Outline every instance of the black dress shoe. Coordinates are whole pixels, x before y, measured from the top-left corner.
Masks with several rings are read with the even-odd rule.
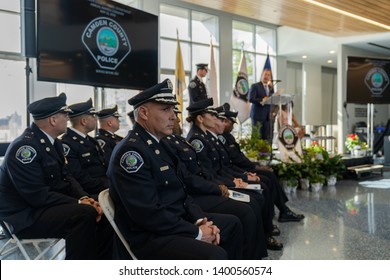
[[[270,250],[274,250],[279,251],[283,249],[283,244],[271,236],[268,236],[266,241],[267,249]]]
[[[290,210],[286,210],[288,211],[279,214],[278,222],[298,222],[304,219],[305,217],[305,216],[301,214],[297,214]]]
[[[273,229],[270,233],[271,236],[279,236],[281,232],[279,228],[275,225],[273,225]]]

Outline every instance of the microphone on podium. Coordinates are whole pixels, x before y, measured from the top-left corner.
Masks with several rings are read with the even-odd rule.
[[[277,79],[275,80],[271,80],[272,83],[278,83],[283,81]]]

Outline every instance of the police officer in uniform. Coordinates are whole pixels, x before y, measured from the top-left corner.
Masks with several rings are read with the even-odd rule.
[[[249,160],[242,152],[239,145],[231,133],[233,129],[234,123],[236,123],[237,112],[231,112],[229,104],[224,104],[224,113],[226,117],[224,133],[220,134],[218,137],[225,147],[233,164],[248,171],[254,172],[260,176],[261,176],[262,180],[267,180],[270,193],[275,205],[279,210],[278,222],[299,222],[306,217],[302,214],[297,214],[290,209],[286,204],[288,199],[277,177],[271,168],[262,166]]]
[[[243,170],[238,171],[230,168],[230,164],[229,157],[223,147],[219,142],[214,130],[217,122],[218,113],[213,107],[213,100],[210,98],[195,103],[187,108],[190,116],[188,120],[192,122],[193,124],[187,138],[196,151],[200,164],[208,174],[207,175],[217,182],[221,182],[230,188],[240,187],[239,191],[249,195],[253,199],[257,201],[262,208],[258,210],[262,215],[267,248],[271,250],[282,250],[283,244],[277,241],[273,236],[280,234],[280,231],[275,229],[272,222],[273,214],[273,201],[264,199],[263,195],[256,191],[244,189],[247,185],[246,181],[254,180],[257,176]]]
[[[205,99],[207,99],[207,92],[205,84],[203,82],[203,78],[207,75],[208,71],[208,64],[202,63],[198,63],[200,64],[196,64],[197,70],[196,75],[190,82],[188,88],[190,100],[190,105],[194,103],[195,102]]]
[[[32,114],[34,121],[32,125],[24,131],[22,135],[15,139],[9,147],[0,170],[0,220],[7,222],[19,238],[64,238],[66,247],[66,259],[111,259],[112,253],[112,228],[104,217],[98,202],[88,196],[78,183],[67,171],[67,166],[61,142],[57,137],[66,131],[69,110],[66,104],[66,95],[62,93],[57,97],[44,98],[28,105],[28,111]]]
[[[177,103],[172,92],[172,83],[167,79],[161,83],[143,91],[129,100],[129,104],[134,106],[134,113],[136,121],[133,129],[124,140],[119,143],[113,152],[107,173],[110,180],[110,194],[116,206],[115,219],[121,231],[133,250],[138,259],[237,259],[242,257],[242,225],[235,216],[218,214],[205,214],[192,200],[186,193],[186,186],[179,169],[177,169],[178,160],[170,148],[161,138],[172,133],[174,123],[176,116],[173,110]],[[128,258],[126,251],[120,243],[116,242],[119,258]]]
[[[231,214],[237,216],[240,220],[244,229],[244,259],[261,259],[268,256],[266,248],[264,231],[262,222],[261,209],[259,205],[255,205],[256,208],[251,208],[251,205],[245,202],[236,201],[229,198],[229,192],[227,187],[221,184],[220,185],[203,177],[204,172],[198,163],[196,153],[192,146],[181,135],[180,119],[177,118],[175,123],[174,134],[163,138],[172,148],[177,156],[181,164],[180,170],[184,175],[184,181],[187,186],[188,192],[193,198],[195,203],[199,205],[204,211],[226,214]],[[254,204],[258,203],[252,199],[249,203]],[[182,112],[176,110],[177,114]]]
[[[92,100],[91,98],[85,102],[75,104],[68,106],[72,111],[69,115],[72,127],[67,129],[66,133],[62,137],[65,154],[69,163],[69,172],[79,181],[86,192],[96,198],[100,192],[108,187],[108,179],[106,176],[107,167],[105,162],[104,153],[96,139],[95,139],[87,134],[96,129],[96,112],[92,104]]]
[[[108,165],[112,151],[115,147],[120,141],[124,138],[114,133],[120,128],[120,124],[119,119],[120,115],[117,110],[117,104],[115,107],[104,109],[98,112],[97,113],[99,124],[99,128],[97,134],[95,138],[104,152],[104,156],[106,165],[107,167]]]

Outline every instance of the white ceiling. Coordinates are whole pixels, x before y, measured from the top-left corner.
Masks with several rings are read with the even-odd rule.
[[[329,67],[337,68],[337,56],[338,46],[342,44],[365,50],[378,56],[379,57],[390,57],[390,32],[370,35],[336,38],[322,35],[285,26],[283,26],[278,28],[278,55],[286,57],[290,61],[305,63],[318,64]],[[307,56],[307,59],[302,58],[303,54]],[[328,63],[328,60],[332,60],[332,63]],[[369,44],[370,42],[379,46]],[[334,51],[333,55],[330,51]]]

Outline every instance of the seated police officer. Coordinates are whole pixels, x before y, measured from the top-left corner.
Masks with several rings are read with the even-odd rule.
[[[66,131],[69,110],[66,104],[66,95],[63,93],[56,97],[45,98],[31,103],[28,107],[28,111],[32,114],[34,121],[30,128],[26,129],[23,134],[14,140],[9,147],[0,170],[0,219],[8,223],[19,238],[64,238],[66,246],[66,259],[111,259],[112,230],[106,219],[102,219],[102,211],[97,201],[87,197],[87,193],[83,190],[76,180],[67,173],[66,164],[62,146],[57,137]]]
[[[257,191],[244,189],[248,184],[242,180],[257,177],[250,175],[244,171],[236,172],[230,169],[226,162],[230,163],[229,157],[224,150],[223,145],[220,144],[216,134],[217,133],[218,112],[212,107],[214,99],[210,98],[196,102],[188,107],[189,115],[188,121],[192,122],[192,126],[187,136],[187,140],[191,143],[196,152],[199,163],[203,168],[203,175],[216,183],[225,185],[230,188],[234,188],[239,187],[239,191],[249,195],[251,199],[256,200],[261,207],[261,210],[257,210],[262,216],[263,220],[264,232],[266,235],[266,240],[267,248],[271,250],[281,250],[284,245],[277,241],[273,236],[280,234],[280,231],[274,231],[274,226],[272,222],[273,214],[272,210],[275,204],[270,200],[265,200],[262,194]]]
[[[183,178],[177,167],[178,160],[170,148],[161,138],[172,133],[175,120],[174,105],[177,104],[172,93],[172,83],[167,79],[161,83],[143,91],[129,100],[129,104],[134,106],[134,113],[136,122],[133,129],[124,140],[119,143],[113,152],[108,169],[108,176],[110,180],[110,194],[116,206],[115,219],[118,226],[138,259],[237,259],[242,257],[242,227],[240,222],[235,216],[218,214],[206,214],[187,196]],[[119,253],[118,258],[128,258],[126,251],[117,241],[118,248],[114,251]]]
[[[97,124],[96,119],[96,113],[93,107],[91,97],[88,101],[71,105],[68,107],[73,111],[69,113],[70,120],[72,127],[67,129],[66,133],[62,137],[65,154],[69,163],[69,171],[80,183],[87,193],[96,198],[100,192],[108,187],[108,179],[106,175],[107,168],[105,162],[104,153],[96,139],[95,139],[87,134],[95,129]]]
[[[226,103],[223,105],[225,117],[226,115],[224,130],[218,137],[223,144],[227,151],[230,159],[233,164],[238,167],[258,174],[262,179],[262,181],[267,181],[268,190],[275,205],[279,211],[278,222],[298,222],[304,219],[304,215],[293,212],[286,204],[288,199],[277,177],[272,169],[273,168],[261,166],[257,163],[250,161],[242,152],[239,145],[234,137],[231,133],[233,129],[234,123],[236,123],[237,112],[230,111],[230,105]]]
[[[124,138],[114,133],[120,129],[120,124],[119,119],[120,115],[117,110],[117,104],[115,107],[104,109],[98,112],[97,113],[99,124],[99,128],[97,134],[95,138],[104,152],[105,161],[106,167],[108,165],[112,151],[115,147],[120,141]]]
[[[188,192],[196,203],[201,207],[203,211],[210,212],[236,215],[240,220],[244,229],[244,246],[243,259],[261,259],[268,256],[266,248],[260,205],[254,200],[247,202],[236,201],[229,198],[229,192],[226,186],[220,185],[203,177],[203,171],[198,162],[196,153],[192,146],[181,136],[182,132],[179,118],[176,118],[173,134],[163,138],[175,152],[178,157],[180,165],[179,169],[183,175]],[[175,110],[176,114],[182,113],[178,110]]]

